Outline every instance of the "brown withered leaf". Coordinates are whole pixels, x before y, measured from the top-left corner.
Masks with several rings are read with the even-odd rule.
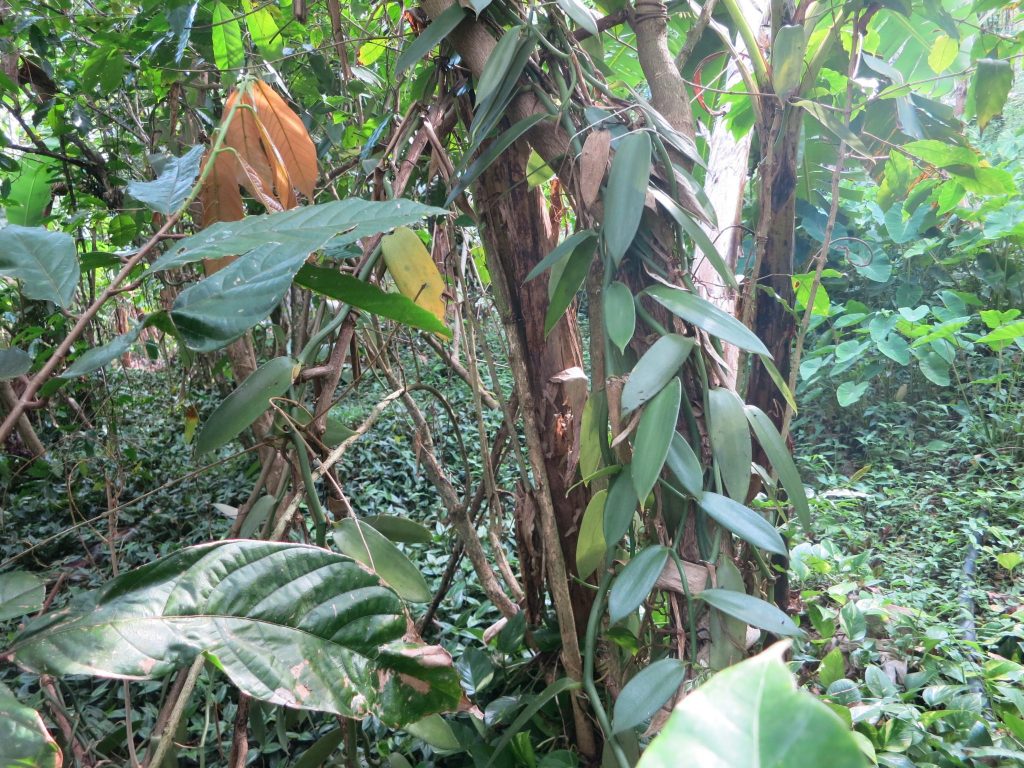
[[[608,165],[610,155],[611,133],[605,130],[594,130],[589,134],[583,146],[580,161],[580,192],[582,201],[586,207],[592,206],[596,201],[599,195],[600,187]]]
[[[313,197],[317,176],[317,164],[316,149],[301,119],[273,89],[270,85],[262,81],[256,81],[253,85],[252,94],[258,117],[265,127],[273,146],[282,160],[292,184],[309,199]]]
[[[293,183],[284,160],[268,131],[266,126],[258,120],[261,137],[273,175],[275,193],[283,209],[291,209],[298,205]]]
[[[237,179],[237,160],[231,152],[221,152],[214,161],[214,167],[206,178],[200,193],[200,199],[202,206],[202,227],[207,227],[216,222],[240,220],[244,215],[244,209]],[[204,168],[209,159],[209,151],[204,160]]]
[[[262,140],[259,122],[254,111],[255,105],[250,94],[241,97],[241,104],[250,106],[254,109],[245,108],[241,106],[237,109],[228,127],[225,139],[225,145],[233,149],[248,165],[250,170],[245,170],[239,162],[235,164],[237,182],[260,201],[273,196],[274,180],[270,162]],[[238,90],[233,90],[225,103],[224,116],[230,114],[231,108],[239,97]]]
[[[244,157],[240,155],[235,158],[238,166],[249,183],[244,186],[264,205],[268,212],[280,212],[286,207],[274,196],[270,188],[264,186],[258,171],[250,165]]]

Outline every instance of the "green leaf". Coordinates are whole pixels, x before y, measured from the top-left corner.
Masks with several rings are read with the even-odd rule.
[[[408,602],[419,603],[429,602],[432,597],[431,591],[421,573],[405,554],[373,527],[351,517],[337,523],[334,532],[334,542],[342,553],[361,563],[376,574],[401,597]]]
[[[52,191],[51,180],[54,169],[53,161],[48,158],[39,160],[29,157],[20,159],[20,172],[11,182],[10,192],[6,196],[17,205],[6,207],[4,211],[9,224],[25,226],[36,226],[42,223],[45,214],[52,201]]]
[[[395,515],[375,515],[361,519],[365,523],[370,525],[392,542],[414,544],[426,544],[432,542],[432,534],[426,527],[408,518]]]
[[[809,504],[804,486],[790,451],[775,426],[764,412],[752,405],[744,405],[744,412],[746,417],[765,453],[779,477],[790,503],[796,510],[802,526],[809,537],[812,533]]]
[[[613,156],[607,189],[604,199],[604,217],[602,232],[606,253],[616,266],[620,263],[637,233],[643,212],[651,171],[651,159],[652,143],[649,133],[641,130],[629,134],[619,140],[618,148]]]
[[[935,38],[928,56],[928,62],[929,66],[935,74],[941,74],[947,70],[953,63],[959,53],[959,41],[956,40],[944,34],[940,34]]]
[[[654,187],[650,188],[656,201],[667,211],[674,221],[693,241],[704,257],[708,259],[726,286],[736,289],[738,287],[732,270],[728,267],[711,238],[690,212],[685,210],[674,200],[665,193]]]
[[[497,86],[487,98],[478,102],[470,126],[470,147],[466,156],[474,154],[483,141],[490,136],[495,128],[508,114],[508,106],[519,90],[521,77],[537,44],[537,35],[531,33],[520,25],[505,33],[512,35],[513,53],[506,67],[501,71],[494,70],[498,80]]]
[[[710,646],[708,650],[708,663],[711,670],[717,672],[742,661],[746,656],[748,627],[746,622],[713,608],[708,618],[708,625],[710,636]],[[742,575],[726,551],[722,549],[716,565],[717,586],[722,589],[745,594],[745,587]]]
[[[578,0],[557,0],[558,6],[582,29],[586,31],[592,36],[599,36],[599,31],[596,20],[592,12]]]
[[[695,498],[700,498],[703,493],[703,470],[699,460],[689,443],[678,432],[673,435],[666,461],[666,465],[679,482],[683,489]]]
[[[232,255],[240,256],[259,247],[281,246],[281,252],[289,255],[308,254],[329,243],[337,250],[362,238],[415,222],[427,216],[448,214],[447,210],[400,199],[384,201],[369,201],[351,198],[312,206],[304,206],[281,212],[247,217],[239,221],[219,222],[180,242],[171,248],[151,266],[153,272],[176,268],[205,259],[212,259]]]
[[[750,484],[752,453],[750,434],[742,400],[732,391],[724,388],[713,388],[708,393],[710,423],[708,427],[712,451],[728,495],[742,504],[746,499]]]
[[[625,685],[614,704],[612,723],[612,733],[619,733],[633,728],[645,722],[651,717],[676,694],[686,675],[686,665],[678,659],[667,658],[655,662],[644,668]]]
[[[494,750],[484,768],[490,768],[512,740],[536,714],[543,707],[552,699],[564,692],[578,690],[581,684],[568,678],[560,678],[546,687],[539,695],[532,697],[530,702],[510,725],[495,746]]]
[[[165,331],[174,330],[166,313],[161,311],[147,316],[136,324],[131,330],[114,338],[109,342],[98,347],[94,347],[79,355],[60,376],[65,379],[77,378],[88,374],[100,369],[129,351],[138,340],[143,330],[148,327],[153,326],[161,327]]]
[[[897,333],[893,332],[876,341],[877,349],[887,357],[904,366],[908,365],[910,360],[910,349],[909,345],[905,339]]]
[[[424,57],[439,44],[459,25],[466,15],[465,9],[460,4],[456,3],[450,6],[428,25],[417,37],[404,47],[396,63],[395,77],[399,76],[406,70]]]
[[[754,510],[728,497],[706,491],[699,499],[699,507],[714,520],[752,545],[776,554],[785,556],[787,552],[785,542],[773,526]]]
[[[590,394],[584,407],[580,432],[580,447],[579,462],[580,472],[583,478],[591,477],[601,466],[603,462],[603,449],[606,439],[608,414],[607,409],[607,393],[603,390],[597,390]]]
[[[516,54],[525,38],[525,28],[520,25],[511,28],[504,32],[484,64],[480,77],[477,81],[475,91],[475,109],[479,111],[488,108],[492,100],[498,92],[501,85],[513,63]]]
[[[574,233],[560,243],[546,256],[532,268],[525,279],[526,282],[534,279],[545,271],[554,267],[569,257],[579,247],[596,237],[597,233],[593,230],[585,229]]]
[[[725,341],[733,344],[741,349],[770,357],[770,353],[758,337],[734,317],[726,313],[713,304],[694,294],[664,285],[658,285],[647,289],[645,293],[653,298],[674,314],[686,321]]]
[[[837,401],[841,407],[847,407],[857,402],[862,397],[869,387],[870,382],[860,382],[849,381],[841,383],[837,390]]]
[[[245,63],[245,54],[240,25],[234,13],[220,0],[215,1],[212,13],[212,23],[211,34],[215,65],[222,72],[243,67]]]
[[[646,499],[655,485],[665,463],[675,431],[681,400],[682,385],[678,377],[674,377],[645,407],[640,419],[634,445],[634,451],[632,461],[632,477],[638,500]]]
[[[197,145],[180,157],[170,158],[162,164],[162,168],[156,180],[146,182],[132,181],[127,184],[126,190],[128,194],[154,211],[167,215],[172,215],[179,209],[188,196],[199,173],[201,160],[205,150],[205,146]]]
[[[293,764],[292,768],[322,768],[344,739],[345,729],[340,726],[329,731],[318,739],[307,749],[302,754]]]
[[[652,398],[674,377],[693,349],[694,343],[692,339],[676,334],[669,334],[658,339],[644,354],[631,371],[622,392],[621,404],[623,411],[628,412],[635,410]]]
[[[915,349],[911,352],[917,359],[922,374],[931,382],[941,387],[947,387],[951,385],[950,368],[949,363],[931,349]]]
[[[451,331],[430,311],[419,306],[411,299],[399,293],[388,293],[373,285],[355,277],[332,269],[303,264],[294,278],[296,283],[320,294],[348,304],[358,309],[405,324],[411,327],[451,336]]]
[[[607,549],[603,533],[605,504],[608,496],[608,490],[601,490],[594,494],[587,506],[581,521],[576,553],[576,564],[579,577],[585,580],[599,567],[604,563]]]
[[[247,695],[272,704],[326,712],[360,719],[371,713],[393,728],[457,706],[462,691],[449,656],[441,648],[404,641],[407,620],[400,599],[354,561],[324,549],[298,544],[236,540],[188,548],[118,577],[100,591],[72,603],[68,609],[31,622],[10,647],[16,662],[30,671],[53,674],[85,674],[118,679],[153,679],[187,665],[199,655],[205,656]]]
[[[26,373],[30,370],[33,363],[33,357],[23,350],[16,348],[0,348],[0,380],[7,380],[15,378]]]
[[[801,107],[826,129],[853,149],[856,153],[865,158],[873,157],[871,150],[841,121],[835,118],[830,111],[817,102],[803,99],[791,101],[793,105]]]
[[[819,681],[824,688],[828,688],[833,682],[844,678],[845,674],[845,660],[841,649],[837,647],[832,649],[821,661],[818,671]]]
[[[61,751],[47,730],[38,712],[19,703],[6,688],[0,688],[0,766],[7,768],[59,768],[63,764]]]
[[[277,505],[277,500],[275,496],[267,494],[262,496],[256,500],[245,517],[238,533],[238,538],[243,539],[255,538],[257,533],[271,516]]]
[[[40,610],[43,604],[45,593],[45,586],[41,579],[31,573],[19,571],[14,571],[0,574],[0,622],[15,618],[19,618]]]
[[[1024,320],[1008,323],[997,328],[977,339],[977,343],[992,345],[997,345],[1001,342],[1007,342],[1014,341],[1024,336]]]
[[[614,581],[610,590],[608,604],[610,621],[614,624],[632,613],[647,599],[664,567],[670,551],[667,547],[658,545],[645,548],[633,557]]]
[[[565,267],[557,272],[553,269],[550,278],[554,287],[549,289],[550,301],[545,318],[544,332],[546,337],[564,314],[580,289],[588,273],[594,257],[594,242],[589,238],[584,238],[571,252],[563,263]]]
[[[794,94],[799,88],[804,69],[804,57],[806,50],[806,38],[803,25],[784,25],[779,28],[771,47],[772,83],[776,95],[784,101]]]
[[[52,232],[40,227],[27,227],[12,224],[0,229],[0,276],[21,280],[21,291],[25,298],[51,301],[67,309],[70,305],[78,284],[80,272],[74,241],[68,234],[61,232]]]
[[[622,354],[625,348],[634,335],[636,319],[635,307],[632,293],[626,285],[617,281],[606,288],[603,295],[603,306],[605,327],[609,337]]]
[[[786,644],[778,644],[768,650],[714,676],[696,691],[689,694],[676,708],[660,734],[653,740],[636,768],[676,768],[682,755],[702,768],[808,768],[815,766],[834,768],[863,768],[867,763],[853,735],[840,718],[814,696],[797,688],[795,681],[782,659]]]
[[[638,505],[638,500],[632,478],[630,465],[626,465],[618,475],[612,480],[605,505],[604,510],[603,528],[604,540],[607,547],[615,547],[629,528]]]
[[[784,613],[775,606],[759,598],[731,590],[714,588],[705,590],[694,596],[713,607],[750,625],[767,631],[777,636],[793,637],[804,635],[803,631]]]
[[[276,60],[281,56],[284,41],[272,14],[266,7],[258,7],[254,9],[251,0],[243,0],[242,7],[245,14],[246,25],[253,43],[264,58],[270,60]]]
[[[292,358],[284,356],[273,359],[264,364],[243,381],[241,385],[222,401],[204,424],[196,439],[196,455],[202,456],[226,444],[257,420],[268,407],[271,399],[283,395],[288,389],[298,373],[299,367]]]
[[[971,88],[979,130],[983,132],[991,120],[995,117],[1001,115],[1013,83],[1013,68],[1010,61],[983,58],[976,61],[976,69],[971,81]]]
[[[460,744],[450,725],[438,714],[433,714],[421,720],[407,725],[404,729],[414,736],[422,740],[435,749],[446,753],[461,750]]]

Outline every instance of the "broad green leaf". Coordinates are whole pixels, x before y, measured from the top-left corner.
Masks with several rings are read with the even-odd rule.
[[[0,276],[18,279],[21,283],[21,291],[25,298],[51,301],[65,308],[69,308],[78,285],[80,270],[74,242],[68,234],[61,232],[52,232],[40,227],[27,227],[11,224],[0,230]]]
[[[1001,342],[1011,342],[1024,336],[1024,320],[1005,324],[997,328],[977,339],[977,343],[992,345],[996,345]]]
[[[954,166],[976,166],[980,164],[981,160],[980,156],[971,148],[934,139],[927,139],[907,143],[902,147],[905,151],[936,167],[943,168]]]
[[[632,293],[626,285],[617,281],[606,287],[603,296],[603,306],[605,327],[609,338],[622,353],[635,333],[636,314]]]
[[[277,357],[265,363],[248,377],[226,399],[221,402],[204,424],[196,439],[196,455],[202,456],[226,444],[257,420],[268,407],[271,399],[283,395],[291,385],[300,368],[291,357]]]
[[[633,446],[632,469],[632,477],[638,500],[646,499],[655,485],[665,463],[673,437],[680,407],[682,387],[680,379],[675,376],[658,394],[647,403],[641,416]]]
[[[129,351],[138,340],[143,330],[148,327],[154,326],[159,327],[166,332],[174,330],[165,312],[161,311],[149,315],[140,321],[129,331],[116,337],[104,345],[94,347],[79,355],[60,376],[65,379],[77,378],[88,374],[100,369]]]
[[[941,74],[947,70],[953,63],[959,53],[959,41],[944,34],[940,34],[935,38],[928,56],[928,62],[929,66],[935,74]]]
[[[817,102],[804,99],[798,99],[791,102],[792,105],[801,107],[825,128],[851,148],[862,157],[867,158],[874,156],[871,151],[858,136],[851,131],[842,121],[836,118],[832,112]]]
[[[803,632],[788,616],[775,606],[759,598],[731,590],[714,588],[702,591],[695,596],[713,607],[750,625],[765,630],[777,636],[803,636]]]
[[[378,287],[352,276],[332,269],[303,264],[295,277],[295,282],[320,294],[348,304],[358,309],[417,328],[450,336],[452,332],[434,314],[401,294],[385,292]]]
[[[361,563],[375,573],[402,598],[409,602],[418,603],[429,602],[433,595],[421,573],[405,554],[373,527],[351,517],[337,523],[334,532],[334,541],[342,553]]]
[[[408,518],[395,515],[374,515],[362,519],[361,521],[371,526],[392,542],[414,544],[425,544],[432,542],[432,533],[424,526]]]
[[[445,650],[405,640],[407,620],[400,599],[358,563],[322,548],[296,544],[236,540],[188,548],[125,574],[65,610],[33,621],[14,640],[11,648],[15,661],[30,671],[54,674],[86,674],[119,679],[150,679],[165,676],[203,654],[248,696],[277,705],[327,712],[360,719],[371,713],[393,728],[457,706],[461,692],[457,675]]]
[[[594,243],[589,237],[581,241],[571,252],[563,263],[565,267],[557,271],[553,269],[550,277],[554,287],[549,289],[550,301],[545,318],[544,332],[546,337],[565,313],[583,284],[594,258]]]
[[[199,3],[196,1],[172,6],[167,9],[166,16],[172,35],[176,38],[174,64],[180,64],[189,41]]]
[[[837,401],[841,407],[847,407],[857,402],[862,397],[869,387],[870,382],[860,382],[849,381],[841,383],[837,390]]]
[[[552,251],[533,267],[526,277],[526,281],[532,280],[569,257],[574,251],[597,236],[595,231],[587,229],[576,232],[568,237],[556,246]],[[551,291],[549,287],[549,296]]]
[[[606,547],[613,547],[617,545],[629,528],[638,505],[638,500],[632,478],[630,465],[626,465],[618,475],[611,482],[604,508],[603,531]]]
[[[10,191],[6,196],[16,204],[3,209],[8,223],[27,227],[40,225],[52,200],[51,178],[54,170],[54,162],[48,158],[38,160],[30,157],[20,159],[20,172],[11,182]]]
[[[407,69],[423,58],[451,33],[466,16],[466,11],[460,4],[456,3],[449,7],[428,25],[423,31],[404,47],[396,63],[395,77],[399,76]]]
[[[15,378],[26,373],[30,370],[33,363],[33,357],[23,350],[16,348],[0,348],[0,380],[7,380]]]
[[[806,38],[803,25],[781,25],[776,35],[771,48],[772,84],[776,95],[784,101],[794,94],[799,88],[804,71],[804,57],[806,50]]]
[[[0,766],[7,768],[60,768],[63,763],[61,751],[47,730],[38,712],[19,703],[7,688],[0,688]]]
[[[879,351],[894,361],[904,366],[908,365],[910,360],[910,349],[909,345],[905,339],[897,333],[893,332],[880,339],[876,340],[876,344]]]
[[[205,146],[197,145],[180,157],[172,158],[164,162],[157,178],[149,182],[132,181],[127,184],[126,190],[128,194],[154,211],[167,215],[176,213],[188,196],[199,173],[201,160],[205,150]]]
[[[486,688],[494,678],[495,672],[495,667],[487,653],[473,646],[466,648],[456,664],[464,689],[469,696],[474,697]]]
[[[647,547],[634,556],[615,579],[610,590],[608,604],[610,621],[614,624],[635,611],[647,598],[652,590],[668,559],[670,550],[666,547],[658,545]]]
[[[240,68],[245,65],[245,54],[240,25],[234,13],[220,0],[216,0],[213,7],[211,33],[214,56],[214,61],[218,69],[223,72]]]
[[[0,622],[15,618],[19,618],[38,611],[42,607],[45,595],[45,585],[36,575],[21,571],[15,571],[0,574]]]
[[[686,697],[674,711],[660,734],[653,740],[636,768],[677,768],[682,754],[691,763],[702,768],[810,768],[814,766],[833,768],[864,768],[867,762],[850,730],[828,706],[798,687],[782,659],[786,646],[780,643],[755,657],[721,672]]]
[[[461,749],[460,743],[450,725],[438,714],[432,714],[417,722],[408,724],[404,730],[422,740],[435,749],[445,753],[456,751]]]
[[[658,339],[644,354],[631,371],[622,392],[622,409],[627,412],[634,411],[657,394],[678,373],[679,369],[686,360],[694,346],[692,339],[676,334],[669,334]]]
[[[621,139],[613,156],[607,189],[604,199],[604,217],[602,232],[606,253],[615,265],[619,264],[633,240],[639,227],[644,207],[651,171],[651,158],[652,144],[650,136],[646,131],[641,130],[629,134]]]
[[[712,671],[718,672],[743,660],[747,654],[747,626],[746,622],[712,607],[708,620],[711,641],[708,653],[708,662]],[[717,588],[745,594],[745,587],[742,575],[729,555],[723,549],[716,564]]]
[[[977,61],[975,73],[972,78],[971,88],[979,130],[983,132],[992,119],[1001,114],[1012,86],[1014,77],[1011,61],[982,58]]]
[[[134,218],[131,214],[123,213],[112,218],[107,228],[111,243],[113,245],[120,248],[130,244],[138,232],[138,227]],[[116,257],[112,259],[112,264],[117,264]]]
[[[599,32],[595,16],[590,9],[585,6],[580,0],[556,0],[559,7],[582,29],[586,31],[592,36],[597,36]]]
[[[788,553],[784,541],[775,528],[758,513],[746,506],[728,497],[706,491],[699,499],[699,505],[702,510],[718,523],[754,546],[784,556]]]
[[[382,201],[371,201],[352,198],[311,206],[304,206],[281,212],[247,217],[239,221],[219,222],[184,240],[172,247],[151,266],[153,272],[176,268],[205,259],[213,259],[225,256],[240,256],[259,247],[281,246],[281,252],[290,255],[309,254],[330,242],[333,247],[340,248],[356,242],[362,238],[415,222],[429,215],[447,215],[449,211],[401,199]]]
[[[678,432],[673,435],[666,461],[666,465],[685,491],[695,498],[701,498],[703,491],[703,470],[699,460],[689,443]]]
[[[770,353],[758,337],[734,317],[726,313],[710,302],[694,294],[664,285],[658,285],[647,289],[645,293],[653,298],[674,314],[686,321],[725,341],[733,344],[741,349],[770,357]]]
[[[796,510],[802,526],[809,537],[812,533],[809,504],[804,486],[790,451],[775,426],[764,412],[752,405],[744,405],[744,412],[747,419],[772,466],[778,475],[789,501]]]
[[[577,571],[580,578],[585,580],[599,567],[604,563],[607,549],[603,533],[605,504],[608,496],[608,490],[601,490],[594,494],[587,506],[581,522],[579,536],[577,542],[576,559]]]
[[[272,61],[277,59],[281,56],[284,40],[271,12],[265,6],[254,8],[251,0],[243,0],[242,7],[245,14],[246,25],[253,43],[264,58]]]
[[[752,458],[750,431],[745,414],[743,401],[732,391],[722,388],[713,388],[708,393],[710,423],[708,427],[713,454],[726,491],[730,497],[741,503],[745,501],[749,490]]]
[[[666,658],[655,662],[644,668],[626,684],[615,701],[612,722],[612,733],[619,733],[633,728],[645,722],[674,696],[685,679],[686,667],[684,663],[677,659]]]
[[[819,681],[824,688],[828,688],[832,683],[845,677],[845,660],[841,649],[837,647],[832,649],[821,661],[818,671]]]

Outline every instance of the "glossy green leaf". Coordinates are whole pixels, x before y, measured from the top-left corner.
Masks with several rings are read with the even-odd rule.
[[[798,90],[804,71],[804,57],[806,50],[806,38],[803,24],[781,26],[776,34],[771,49],[772,83],[776,96],[785,101]]]
[[[69,308],[78,285],[80,270],[74,241],[68,233],[52,232],[40,227],[27,227],[11,224],[0,229],[0,277],[16,278],[20,281],[22,294],[30,299],[51,301],[65,308]]]
[[[632,469],[632,477],[638,499],[645,500],[653,488],[664,466],[675,431],[681,400],[682,385],[679,377],[673,377],[661,391],[647,403],[641,416],[633,446]]]
[[[759,598],[731,590],[714,588],[702,591],[696,597],[706,602],[713,607],[750,625],[767,631],[779,637],[802,636],[803,632],[788,616],[775,606]]]
[[[645,294],[649,295],[678,317],[706,331],[711,335],[733,344],[741,349],[770,357],[770,353],[758,337],[734,317],[726,313],[710,302],[694,294],[664,285],[659,285],[647,289]]]
[[[634,334],[636,322],[636,312],[632,293],[626,285],[617,281],[610,284],[603,294],[603,307],[605,328],[612,343],[623,353]]]
[[[608,490],[601,490],[594,494],[587,506],[581,522],[576,551],[576,563],[578,575],[582,579],[586,579],[599,567],[605,562],[607,547],[604,537],[604,511],[608,494]]]
[[[722,388],[714,388],[707,393],[710,411],[708,430],[714,457],[726,491],[730,497],[741,503],[746,500],[750,482],[752,455],[750,432],[742,401],[733,391]]]
[[[746,404],[744,411],[746,417],[766,455],[779,478],[790,502],[796,510],[805,532],[810,536],[811,530],[810,508],[805,489],[792,455],[777,429],[765,413],[755,406]]]
[[[432,312],[419,306],[411,299],[399,293],[388,293],[373,285],[350,275],[327,268],[303,265],[295,276],[295,282],[304,287],[367,312],[417,328],[450,336],[451,332]]]
[[[236,540],[188,548],[118,577],[102,589],[75,602],[67,609],[31,622],[14,640],[10,651],[19,665],[37,673],[82,674],[121,679],[153,679],[187,665],[200,654],[206,657],[246,694],[271,704],[322,711],[360,719],[372,713],[394,728],[457,705],[461,694],[457,675],[445,650],[404,640],[407,620],[400,599],[358,563],[322,548],[297,544]]]
[[[37,226],[41,224],[52,201],[52,179],[54,172],[54,163],[50,158],[37,159],[30,157],[24,157],[19,161],[20,169],[18,175],[11,180],[10,192],[5,196],[15,204],[4,208],[8,223],[29,227]]]
[[[690,445],[677,431],[672,438],[665,464],[685,491],[695,498],[700,498],[703,493],[703,469],[698,458]]]
[[[644,354],[631,371],[622,392],[621,406],[624,412],[634,411],[657,394],[678,373],[679,369],[686,360],[694,346],[692,339],[676,334],[669,334],[658,339]]]
[[[612,480],[604,508],[603,533],[606,546],[613,547],[617,545],[629,528],[638,505],[638,500],[632,479],[631,466],[627,464],[618,475]]]
[[[432,542],[432,534],[426,527],[415,521],[408,518],[395,515],[374,515],[362,519],[363,522],[371,526],[393,543],[426,544]]]
[[[972,78],[971,88],[979,130],[983,132],[992,119],[1001,114],[1012,86],[1014,77],[1012,63],[1007,60],[983,58],[977,61],[975,72]]]
[[[549,290],[550,301],[545,318],[544,332],[546,337],[564,314],[582,286],[592,264],[594,255],[594,241],[589,238],[584,238],[572,250],[563,263],[565,267],[557,271],[552,269],[551,279],[554,287]]]
[[[245,63],[245,54],[240,25],[236,16],[227,5],[220,0],[216,0],[213,7],[211,34],[215,65],[223,72],[243,67]]]
[[[402,551],[372,526],[351,517],[337,523],[334,532],[334,541],[342,553],[361,563],[376,574],[401,597],[409,602],[418,603],[430,602],[433,594],[421,573]]]
[[[775,528],[758,513],[746,506],[728,497],[706,491],[699,500],[700,508],[713,519],[721,525],[756,547],[784,556],[788,553],[784,541]]]
[[[21,704],[6,687],[0,686],[0,765],[4,768],[60,768],[63,764],[61,751],[47,730],[38,712]]]
[[[613,733],[619,733],[633,728],[645,722],[674,696],[685,679],[686,667],[684,663],[677,659],[666,658],[655,662],[644,668],[626,684],[615,701],[611,726]]]
[[[450,6],[435,19],[417,36],[404,47],[396,63],[396,77],[427,55],[451,33],[466,16],[466,11],[460,4],[456,3]]]
[[[612,623],[617,622],[634,612],[649,596],[668,559],[670,550],[666,547],[658,545],[647,547],[633,557],[615,579],[610,590],[608,602],[609,616]]]
[[[36,575],[21,571],[0,573],[0,622],[15,618],[19,618],[40,610],[43,604],[45,593],[45,585]]]
[[[24,374],[30,370],[33,363],[33,357],[23,350],[16,348],[0,348],[0,380],[7,380],[15,378]]]
[[[196,455],[202,456],[226,444],[256,421],[268,407],[272,398],[281,396],[288,390],[300,368],[292,358],[284,356],[272,359],[264,364],[243,381],[241,385],[225,398],[205,422],[196,439]]]
[[[201,160],[206,149],[203,145],[196,145],[181,157],[171,158],[165,162],[157,178],[149,182],[132,181],[127,184],[126,190],[129,195],[153,210],[166,215],[174,214],[181,206],[188,196],[199,173]]]
[[[690,762],[703,768],[810,768],[814,766],[833,768],[865,768],[867,762],[850,730],[828,706],[798,687],[782,658],[786,644],[778,644],[759,655],[721,672],[686,697],[674,711],[660,734],[653,740],[638,764],[638,768],[677,768],[682,754]]]
[[[652,167],[651,160],[652,142],[649,134],[642,130],[631,133],[620,139],[612,160],[607,189],[604,199],[604,217],[602,232],[606,253],[615,265],[619,264],[633,240],[639,227],[644,207]]]
[[[460,744],[450,725],[439,714],[432,714],[421,720],[407,725],[404,730],[422,740],[435,749],[445,753],[461,750]]]

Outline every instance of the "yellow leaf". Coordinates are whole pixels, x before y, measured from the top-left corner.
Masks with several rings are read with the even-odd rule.
[[[401,293],[423,308],[431,312],[444,323],[446,306],[443,297],[445,284],[430,254],[426,249],[414,231],[404,227],[399,227],[391,234],[384,237],[381,243],[384,260]]]

